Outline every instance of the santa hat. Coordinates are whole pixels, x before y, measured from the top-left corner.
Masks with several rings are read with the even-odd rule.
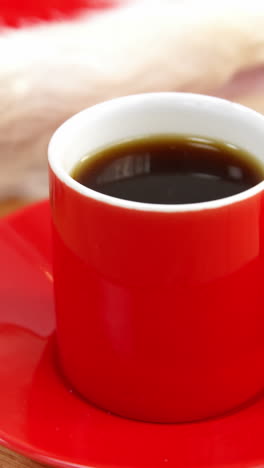
[[[72,0],[51,0],[50,4],[44,0],[9,0],[5,7],[0,6],[4,25],[0,35],[1,64],[0,78],[0,196],[17,195],[39,197],[47,194],[47,167],[46,154],[49,138],[57,126],[74,113],[97,102],[117,96],[140,92],[172,90],[215,94],[255,105],[264,111],[264,2],[260,0],[224,0],[220,2],[211,0],[152,0],[123,2]],[[127,3],[124,7],[119,3]]]

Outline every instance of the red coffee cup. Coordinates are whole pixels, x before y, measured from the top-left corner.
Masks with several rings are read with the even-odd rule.
[[[218,98],[182,93],[155,93],[124,97],[100,104],[83,111],[63,124],[53,136],[49,148],[50,180],[54,238],[54,277],[58,351],[62,371],[74,388],[88,400],[101,408],[125,417],[152,422],[178,422],[198,420],[218,415],[237,407],[259,393],[264,385],[263,243],[264,239],[263,213],[263,182],[237,195],[219,200],[187,205],[153,205],[118,199],[94,191],[77,183],[70,175],[71,170],[83,156],[113,143],[146,135],[165,134],[184,134],[227,141],[248,151],[263,162],[264,144],[264,117],[249,109]]]

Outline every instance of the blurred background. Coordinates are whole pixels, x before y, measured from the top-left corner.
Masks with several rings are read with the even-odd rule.
[[[47,165],[47,145],[52,133],[64,120],[80,110],[103,100],[118,96],[140,92],[163,91],[185,91],[216,95],[227,98],[264,112],[264,2],[259,0],[223,0],[220,5],[217,0],[21,0],[0,0],[1,29],[0,37],[0,217],[32,202],[48,196]]]

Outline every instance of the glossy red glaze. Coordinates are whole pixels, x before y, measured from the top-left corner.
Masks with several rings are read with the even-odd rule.
[[[149,424],[131,421],[108,414],[90,405],[80,398],[65,385],[58,372],[54,358],[54,322],[52,290],[50,220],[48,202],[43,202],[0,222],[0,412],[0,440],[2,444],[38,461],[66,467],[127,468],[162,468],[167,467],[180,468],[256,468],[264,465],[264,400],[260,399],[242,410],[219,419],[198,423],[179,425]]]
[[[263,221],[263,201],[261,192],[247,200],[223,207],[192,212],[166,213],[139,211],[111,205],[80,194],[67,186],[51,173],[52,205],[54,224],[54,271],[60,360],[64,373],[77,390],[89,400],[97,405],[120,415],[147,421],[170,422],[194,420],[215,416],[240,405],[261,391],[264,386],[263,362],[264,358],[263,270],[264,266],[262,225]]]

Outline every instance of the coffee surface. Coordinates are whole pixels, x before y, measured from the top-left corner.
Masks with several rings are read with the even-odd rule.
[[[218,141],[186,136],[166,136],[151,136],[124,142],[103,148],[96,153],[84,157],[74,168],[71,175],[79,183],[98,192],[118,198],[145,203],[166,204],[180,204],[195,203],[215,200],[231,196],[244,191],[256,185],[264,179],[264,169],[262,165],[256,158],[240,148]]]

